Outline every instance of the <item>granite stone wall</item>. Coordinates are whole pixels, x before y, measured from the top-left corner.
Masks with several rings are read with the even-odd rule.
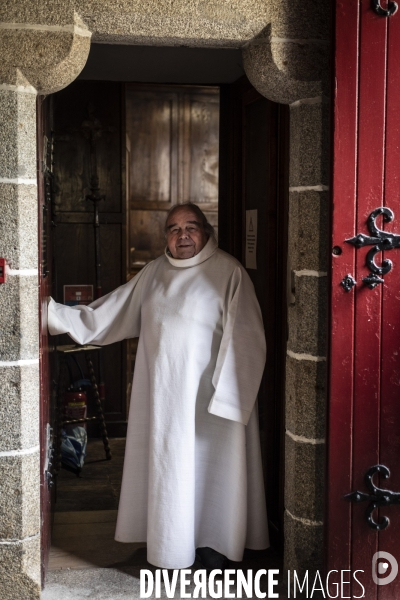
[[[244,68],[249,79],[260,93],[273,100],[290,105],[290,136],[288,281],[290,281],[288,319],[289,337],[287,345],[285,427],[285,569],[300,571],[321,569],[323,558],[324,473],[325,445],[327,324],[328,296],[329,202],[330,74],[329,60],[330,20],[330,4],[327,0],[313,5],[297,0],[272,1],[267,4],[272,13],[269,25],[243,47]]]
[[[323,550],[323,522],[326,394],[326,376],[328,289],[329,193],[329,104],[325,97],[316,97],[293,102],[290,107],[291,125],[289,211],[289,242],[288,255],[292,289],[288,313],[289,331],[286,372],[286,432],[285,455],[285,568],[302,572],[308,569],[316,570],[322,568]]]
[[[1,255],[9,260],[8,282],[0,287],[1,322],[0,327],[0,370],[2,385],[0,408],[0,577],[2,594],[5,599],[38,597],[40,582],[40,507],[39,466],[39,411],[38,307],[37,242],[36,127],[36,92],[29,87],[0,84],[0,192],[1,212],[0,225]]]
[[[39,367],[36,144],[36,95],[52,93],[66,86],[78,76],[87,59],[91,37],[98,42],[163,45],[213,46],[242,48],[246,73],[253,84],[262,94],[275,101],[290,104],[291,114],[289,248],[289,260],[292,279],[287,366],[285,532],[286,543],[285,554],[286,567],[292,569],[318,568],[322,558],[323,479],[326,347],[329,109],[328,102],[329,0],[316,3],[309,0],[119,0],[15,0],[0,6],[0,256],[9,260],[8,282],[0,287],[0,369],[2,385],[0,405],[0,586],[2,600],[29,600],[40,598]]]
[[[27,0],[5,3],[0,9],[0,256],[7,259],[7,282],[0,286],[0,378],[2,384],[0,402],[0,592],[2,600],[29,600],[39,598],[41,583],[40,518],[39,380],[38,225],[37,170],[36,139],[36,93],[50,93],[62,88],[76,78],[86,62],[90,44],[90,33],[78,19],[72,3],[67,0],[47,3]]]

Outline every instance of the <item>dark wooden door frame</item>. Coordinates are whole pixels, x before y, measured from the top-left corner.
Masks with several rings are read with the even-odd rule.
[[[269,344],[269,356],[273,353],[276,366],[274,388],[281,401],[277,402],[272,425],[268,432],[265,453],[267,458],[266,485],[268,498],[271,542],[277,548],[283,549],[284,477],[284,413],[286,349],[287,333],[287,274],[288,174],[289,109],[285,106],[272,103],[259,94],[245,77],[234,84],[221,87],[220,150],[219,221],[220,225],[219,245],[243,263],[244,257],[245,188],[245,170],[244,159],[245,153],[243,129],[245,125],[245,108],[260,100],[265,102],[271,129],[275,137],[273,164],[273,184],[271,191],[276,201],[276,209],[273,236],[276,247],[275,256],[276,263],[270,266],[274,281],[266,281],[276,298],[271,300],[275,305],[278,312],[273,315],[274,327],[276,323],[279,331],[274,333],[276,344]],[[268,230],[266,224],[258,223],[258,231],[260,251],[262,247],[268,248]],[[271,317],[264,315],[267,337],[271,337]],[[260,388],[261,394],[266,385],[265,377]],[[273,249],[266,250],[271,253]]]

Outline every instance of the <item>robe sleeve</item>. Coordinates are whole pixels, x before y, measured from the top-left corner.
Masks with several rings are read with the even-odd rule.
[[[261,312],[255,293],[253,285],[247,273],[238,267],[233,274],[227,300],[226,315],[223,333],[212,381],[215,391],[208,408],[209,413],[247,425],[256,400],[266,360],[266,344]]]
[[[104,345],[139,336],[141,321],[141,289],[144,277],[145,267],[133,278],[125,284],[87,306],[81,305],[71,307],[57,303],[51,298],[48,307],[48,327],[50,334],[54,335],[68,333],[75,342],[81,345],[92,343],[99,345]]]

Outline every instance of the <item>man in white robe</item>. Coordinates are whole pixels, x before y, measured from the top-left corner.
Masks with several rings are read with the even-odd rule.
[[[211,227],[198,206],[189,204],[176,206],[168,215],[166,226],[167,248],[165,254],[147,265],[130,281],[88,306],[67,307],[50,300],[48,322],[50,334],[68,333],[78,344],[92,343],[102,345],[140,336],[133,381],[121,493],[115,539],[121,542],[147,542],[147,559],[154,566],[170,569],[187,568],[194,563],[197,548],[207,566],[202,549],[208,548],[233,561],[242,561],[244,547],[257,550],[267,548],[269,544],[260,448],[256,399],[265,363],[265,339],[261,314],[252,283],[246,271],[238,261],[218,248]]]

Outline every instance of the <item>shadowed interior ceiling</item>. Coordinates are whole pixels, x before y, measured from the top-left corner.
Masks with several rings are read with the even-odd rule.
[[[220,84],[233,82],[243,75],[242,57],[240,49],[220,49],[177,47],[163,47],[97,44],[92,44],[87,62],[78,79],[93,80],[124,81],[156,83],[205,84]]]

